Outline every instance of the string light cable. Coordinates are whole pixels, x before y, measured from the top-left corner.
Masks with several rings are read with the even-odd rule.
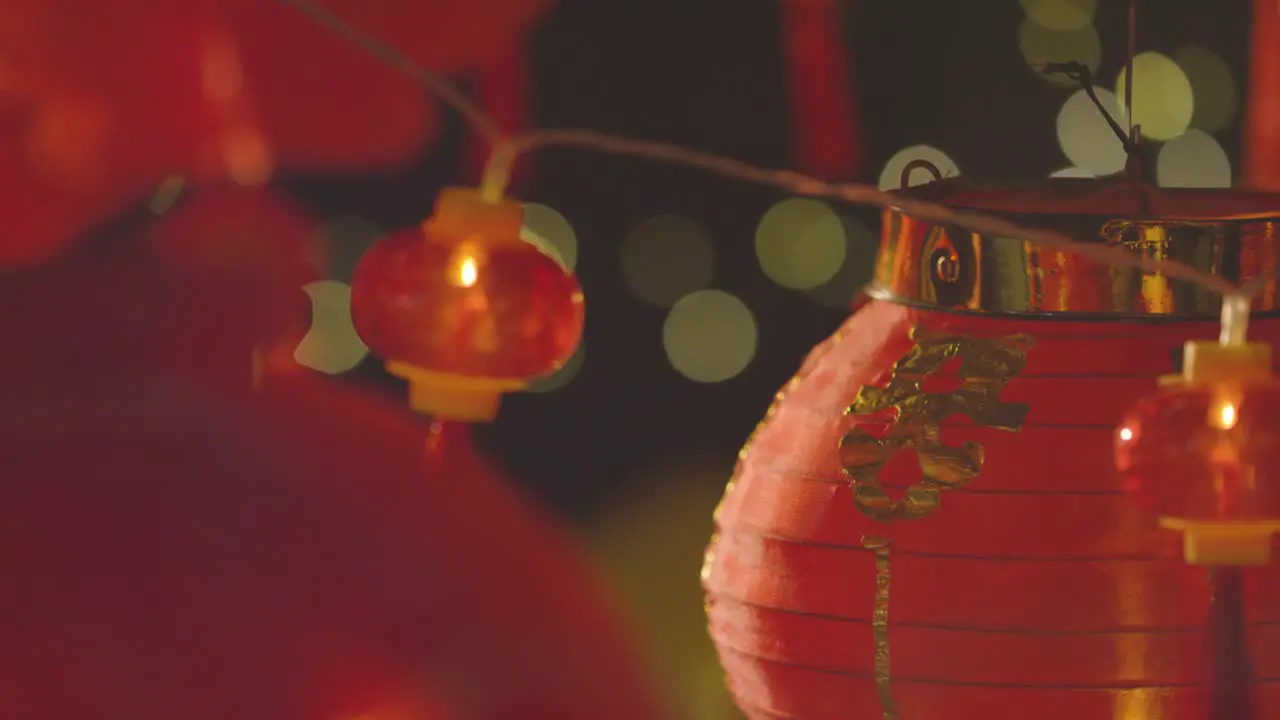
[[[586,129],[544,129],[518,135],[503,135],[496,122],[446,79],[419,67],[394,48],[354,26],[312,0],[277,0],[411,78],[480,132],[490,145],[490,155],[479,185],[480,196],[490,202],[502,202],[516,163],[522,155],[545,149],[574,149],[688,167],[742,182],[769,186],[800,196],[831,199],[845,203],[895,209],[927,222],[957,226],[979,234],[1018,238],[1036,246],[1064,251],[1107,265],[1129,267],[1189,282],[1224,297],[1221,344],[1234,346],[1245,343],[1249,304],[1268,279],[1262,278],[1238,287],[1226,280],[1170,259],[1144,256],[1114,246],[1082,241],[1055,230],[1024,227],[1000,217],[886,191],[864,183],[828,182],[790,170],[769,169],[662,141],[630,138]],[[1136,147],[1137,127],[1127,134],[1126,149]],[[1056,71],[1078,70],[1073,64]],[[1130,76],[1126,89],[1133,84]]]

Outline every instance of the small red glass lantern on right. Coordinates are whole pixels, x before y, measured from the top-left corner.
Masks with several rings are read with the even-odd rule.
[[[1221,342],[1187,342],[1185,349],[1183,375],[1168,378],[1159,392],[1140,401],[1128,411],[1116,434],[1116,462],[1128,491],[1157,516],[1162,527],[1184,533],[1184,560],[1191,565],[1224,566],[1266,565],[1270,560],[1272,537],[1280,528],[1280,383],[1272,373],[1272,348],[1266,343],[1244,342],[1242,332],[1233,339],[1228,327]]]

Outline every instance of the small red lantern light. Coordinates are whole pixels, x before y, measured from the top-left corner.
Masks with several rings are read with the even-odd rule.
[[[465,421],[490,420],[496,415],[500,394],[523,388],[530,379],[558,369],[573,353],[581,337],[584,319],[583,294],[574,276],[520,236],[523,206],[513,201],[486,202],[474,189],[452,188],[441,193],[434,213],[420,228],[394,235],[373,246],[357,266],[352,285],[352,316],[358,333],[373,352],[386,360],[389,371],[410,381],[411,406],[421,413]]]
[[[1135,493],[1143,506],[1157,514],[1161,526],[1184,533],[1184,559],[1191,564],[1221,566],[1264,565],[1270,560],[1272,535],[1280,529],[1280,386],[1271,375],[1271,346],[1263,344],[1222,345],[1207,343],[1188,343],[1184,382],[1169,382],[1158,394],[1140,400],[1127,414],[1117,431],[1116,462],[1128,490]]]
[[[1247,607],[1247,567],[1268,565],[1275,533],[1280,530],[1280,493],[1276,485],[1280,456],[1280,388],[1272,373],[1272,346],[1263,342],[1245,342],[1249,303],[1245,296],[1232,296],[1224,303],[1221,342],[1187,342],[1182,376],[1165,378],[1161,391],[1135,403],[1116,432],[1116,464],[1129,490],[1137,495],[1142,506],[1156,514],[1161,527],[1182,533],[1184,562],[1208,568],[1209,613],[1204,625],[1208,661],[1200,679],[1208,688],[1200,699],[1190,695],[1187,716],[1244,720],[1266,717],[1264,700],[1255,673],[1253,613]]]

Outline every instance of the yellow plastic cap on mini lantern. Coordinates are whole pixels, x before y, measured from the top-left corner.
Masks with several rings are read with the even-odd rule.
[[[1257,382],[1271,377],[1272,349],[1268,343],[1252,342],[1233,344],[1204,341],[1188,341],[1184,347],[1183,378],[1192,383],[1213,382]]]
[[[1186,343],[1182,380],[1162,378],[1160,391],[1135,403],[1126,413],[1116,433],[1115,457],[1123,487],[1158,518],[1160,527],[1183,534],[1183,555],[1187,564],[1233,566],[1263,565],[1269,563],[1273,538],[1280,526],[1280,387],[1272,374],[1270,345],[1240,340]]]
[[[513,244],[525,242],[519,237],[525,216],[523,206],[517,202],[504,199],[494,202],[485,201],[476,189],[463,187],[450,187],[442,190],[438,196],[431,216],[422,222],[423,229],[444,236],[465,236],[470,235],[483,237],[487,244]]]
[[[1280,528],[1280,521],[1266,520],[1236,520],[1232,521],[1196,520],[1168,517],[1161,517],[1160,527],[1182,532],[1184,560],[1188,564],[1206,566],[1266,566],[1270,561],[1273,536]]]

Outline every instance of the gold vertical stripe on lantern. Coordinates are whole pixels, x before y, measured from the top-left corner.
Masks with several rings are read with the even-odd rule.
[[[876,554],[876,588],[872,621],[875,646],[875,679],[884,720],[897,720],[898,716],[897,704],[893,697],[892,686],[891,646],[888,625],[890,605],[891,574],[889,540],[879,537],[867,537],[862,540],[865,547]]]

